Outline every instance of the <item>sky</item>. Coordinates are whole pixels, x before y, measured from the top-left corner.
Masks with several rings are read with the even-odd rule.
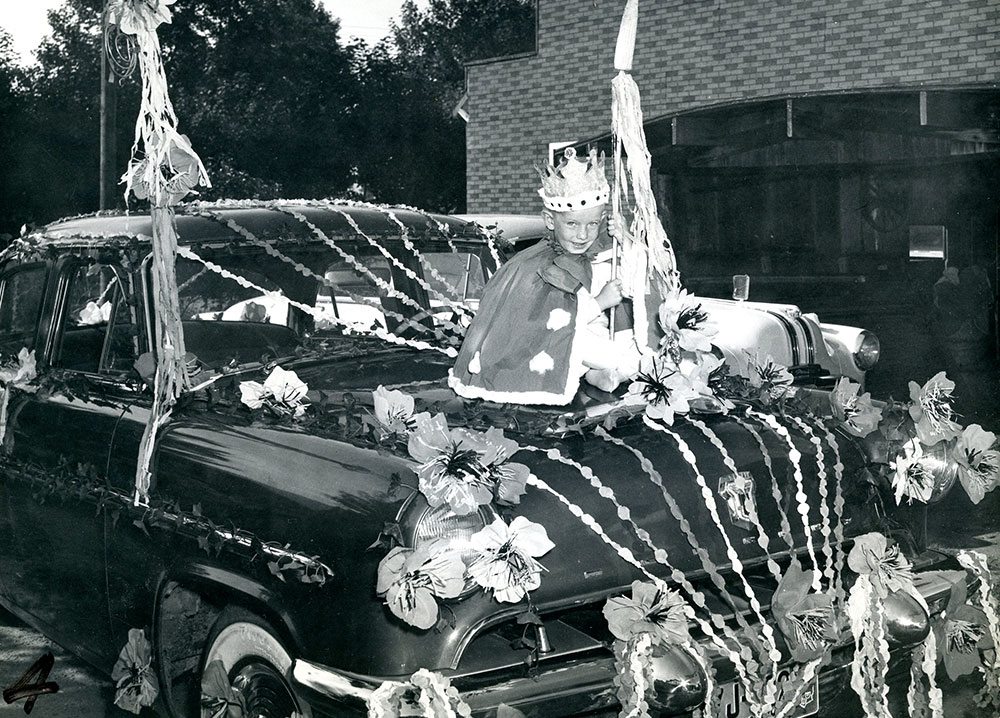
[[[319,0],[331,15],[341,18],[341,39],[346,40],[353,36],[373,43],[388,34],[390,19],[397,17],[404,0]],[[14,40],[14,48],[25,62],[33,61],[33,52],[42,37],[50,31],[47,20],[47,11],[63,4],[63,0],[0,0],[0,25],[10,33]],[[417,5],[427,5],[426,0],[418,0]]]

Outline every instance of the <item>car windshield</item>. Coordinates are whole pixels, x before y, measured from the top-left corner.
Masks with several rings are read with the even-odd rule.
[[[182,250],[176,264],[181,316],[184,325],[187,348],[206,364],[258,360],[263,354],[286,355],[294,352],[304,332],[341,334],[345,331],[387,332],[406,338],[446,345],[457,345],[489,277],[482,256],[484,247],[477,244],[436,243],[415,249],[390,241],[383,244],[345,242],[338,245],[276,242],[258,246],[200,247]]]

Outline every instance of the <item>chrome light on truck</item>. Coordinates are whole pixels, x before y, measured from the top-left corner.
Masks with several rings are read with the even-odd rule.
[[[875,334],[866,330],[862,330],[859,336],[860,340],[858,348],[853,354],[853,358],[856,365],[861,371],[867,371],[873,368],[877,363],[880,357],[880,342]]]
[[[397,515],[397,520],[405,546],[412,548],[417,548],[424,543],[435,540],[443,541],[446,547],[453,547],[460,551],[463,559],[467,564],[476,553],[472,550],[466,547],[470,537],[494,521],[497,515],[491,505],[480,505],[476,511],[463,516],[456,515],[447,504],[431,508],[422,494],[415,492],[402,505]],[[466,597],[479,587],[466,575],[466,585],[459,598]]]

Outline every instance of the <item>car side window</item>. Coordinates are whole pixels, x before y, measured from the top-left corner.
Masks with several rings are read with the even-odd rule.
[[[23,346],[30,350],[34,348],[37,326],[44,292],[47,273],[45,264],[36,264],[20,267],[5,276],[0,283],[0,355],[16,355]]]
[[[59,314],[59,344],[52,365],[62,368],[95,373],[101,371],[120,372],[130,370],[137,355],[135,326],[130,305],[125,299],[122,277],[110,266],[101,264],[74,264],[69,267],[63,279],[65,286],[62,310]]]

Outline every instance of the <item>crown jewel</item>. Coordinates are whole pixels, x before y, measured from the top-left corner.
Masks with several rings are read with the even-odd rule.
[[[586,160],[577,159],[575,149],[570,147],[564,151],[564,155],[558,166],[548,165],[543,169],[536,167],[541,178],[542,186],[538,191],[546,208],[553,211],[569,211],[582,209],[607,203],[610,197],[610,189],[604,170],[604,155],[598,156],[597,149],[591,149]]]

